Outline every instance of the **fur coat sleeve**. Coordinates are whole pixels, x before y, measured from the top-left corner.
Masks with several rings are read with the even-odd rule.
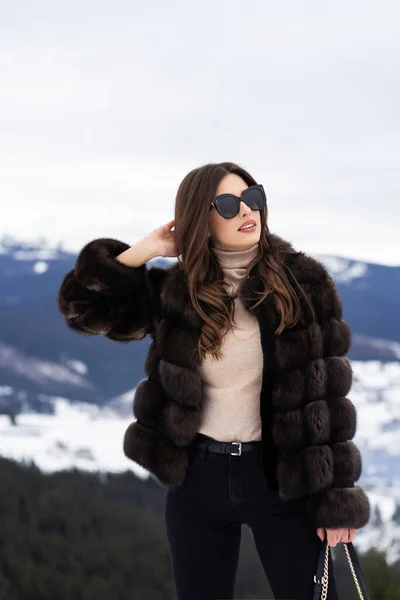
[[[147,269],[146,264],[136,267],[130,267],[116,260],[116,256],[128,249],[129,244],[110,238],[100,238],[87,243],[78,255],[74,269],[66,274],[61,284],[57,298],[57,306],[71,329],[89,335],[102,335],[115,341],[124,342],[143,339],[146,335],[152,333],[159,306],[157,295],[157,286],[161,281],[165,269],[154,267]]]
[[[335,528],[350,527],[361,528],[368,522],[370,517],[370,502],[364,489],[356,483],[362,474],[362,461],[359,449],[353,440],[357,429],[357,411],[350,399],[346,397],[352,385],[352,373],[351,364],[347,357],[351,344],[351,330],[348,324],[343,318],[342,302],[334,282],[324,265],[310,258],[315,266],[316,278],[303,285],[303,289],[312,300],[319,331],[321,335],[320,342],[322,355],[327,359],[327,412],[312,411],[314,403],[309,406],[310,410],[306,417],[310,420],[310,431],[315,431],[316,438],[312,443],[321,443],[317,435],[323,435],[326,427],[330,428],[330,441],[325,454],[315,461],[311,483],[315,482],[315,493],[311,494],[308,506],[308,520],[316,527]],[[330,480],[332,484],[320,489],[323,480]],[[326,422],[325,417],[329,412],[329,417]]]

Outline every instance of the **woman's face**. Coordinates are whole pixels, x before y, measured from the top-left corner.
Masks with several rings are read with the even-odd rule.
[[[226,250],[236,250],[245,249],[255,244],[260,240],[261,228],[260,211],[252,210],[241,200],[239,213],[234,217],[230,219],[223,218],[214,207],[210,210],[208,226],[212,244],[214,247]],[[231,193],[239,197],[248,186],[244,180],[239,176],[230,172],[221,181],[218,186],[215,194],[216,196],[223,193]],[[255,227],[246,232],[239,231],[239,229],[247,220],[254,220],[256,224]]]

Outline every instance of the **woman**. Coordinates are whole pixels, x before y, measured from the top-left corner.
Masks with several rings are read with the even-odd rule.
[[[310,600],[321,541],[327,535],[329,546],[354,540],[355,529],[365,526],[370,516],[369,499],[357,482],[361,474],[361,455],[353,440],[356,430],[356,409],[347,397],[352,381],[351,367],[346,355],[350,345],[350,328],[342,318],[342,304],[326,267],[268,230],[266,198],[263,186],[238,164],[228,163],[204,165],[188,173],[178,188],[174,220],[156,229],[133,246],[114,239],[102,238],[88,243],[79,253],[74,270],[65,275],[58,297],[59,308],[71,329],[88,334],[101,334],[120,343],[152,336],[145,367],[147,377],[136,388],[133,410],[136,420],[127,428],[122,445],[126,456],[144,467],[167,489],[165,516],[177,600],[233,598],[242,523],[250,527],[274,597]],[[179,258],[169,268],[146,267],[147,260],[159,256]],[[329,600],[338,598],[332,571],[329,581]]]

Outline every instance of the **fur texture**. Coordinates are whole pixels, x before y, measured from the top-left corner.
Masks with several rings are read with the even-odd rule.
[[[278,490],[282,500],[308,495],[308,518],[313,527],[363,527],[370,519],[370,504],[365,491],[356,483],[362,471],[360,452],[352,440],[356,432],[357,418],[355,407],[347,396],[352,384],[351,364],[346,356],[351,343],[351,330],[342,317],[342,304],[332,279],[323,264],[302,252],[295,251],[290,243],[275,234],[268,233],[270,251],[282,259],[289,279],[301,300],[300,322],[278,335],[274,333],[280,318],[272,300],[268,298],[252,311],[259,323],[264,358],[260,408],[262,427],[264,475],[269,486]],[[108,238],[101,238],[88,243],[78,255],[74,270],[66,274],[58,295],[58,306],[70,329],[89,335],[101,334],[115,341],[126,342],[150,335],[152,339],[145,365],[146,378],[139,382],[133,404],[134,421],[126,430],[123,441],[124,454],[148,470],[163,486],[174,487],[184,483],[188,466],[188,446],[195,437],[201,422],[203,385],[198,369],[197,343],[201,330],[201,320],[191,304],[185,275],[176,262],[167,269],[155,267],[127,267],[114,258],[128,248],[128,244]],[[256,298],[253,292],[262,288],[253,270],[239,289],[248,311]]]

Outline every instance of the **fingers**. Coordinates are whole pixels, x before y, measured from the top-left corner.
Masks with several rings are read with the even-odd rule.
[[[344,543],[348,543],[353,541],[356,532],[355,528],[347,528],[342,530],[342,533],[338,540],[338,542]]]
[[[343,530],[343,532],[342,536],[340,540],[343,543],[347,543],[352,542],[355,536],[355,528],[347,528]]]
[[[335,547],[340,538],[339,535],[342,530],[331,529],[327,529],[327,533],[328,545],[332,547]]]
[[[334,547],[339,543],[345,543],[352,542],[355,536],[356,531],[355,528],[329,529],[321,528],[317,528],[317,534],[321,541],[324,541],[326,532],[327,541],[329,546]]]
[[[347,531],[349,531],[348,540],[348,542],[352,542],[354,540],[356,532],[355,528],[351,528]]]
[[[343,529],[342,533],[338,541],[338,542],[343,543],[347,543],[349,540],[349,530],[350,529],[347,528]]]
[[[343,536],[346,536],[346,540],[347,538],[347,529],[341,528],[334,528],[330,529],[327,529],[327,533],[328,543],[329,546],[334,547],[340,542],[343,541]]]

